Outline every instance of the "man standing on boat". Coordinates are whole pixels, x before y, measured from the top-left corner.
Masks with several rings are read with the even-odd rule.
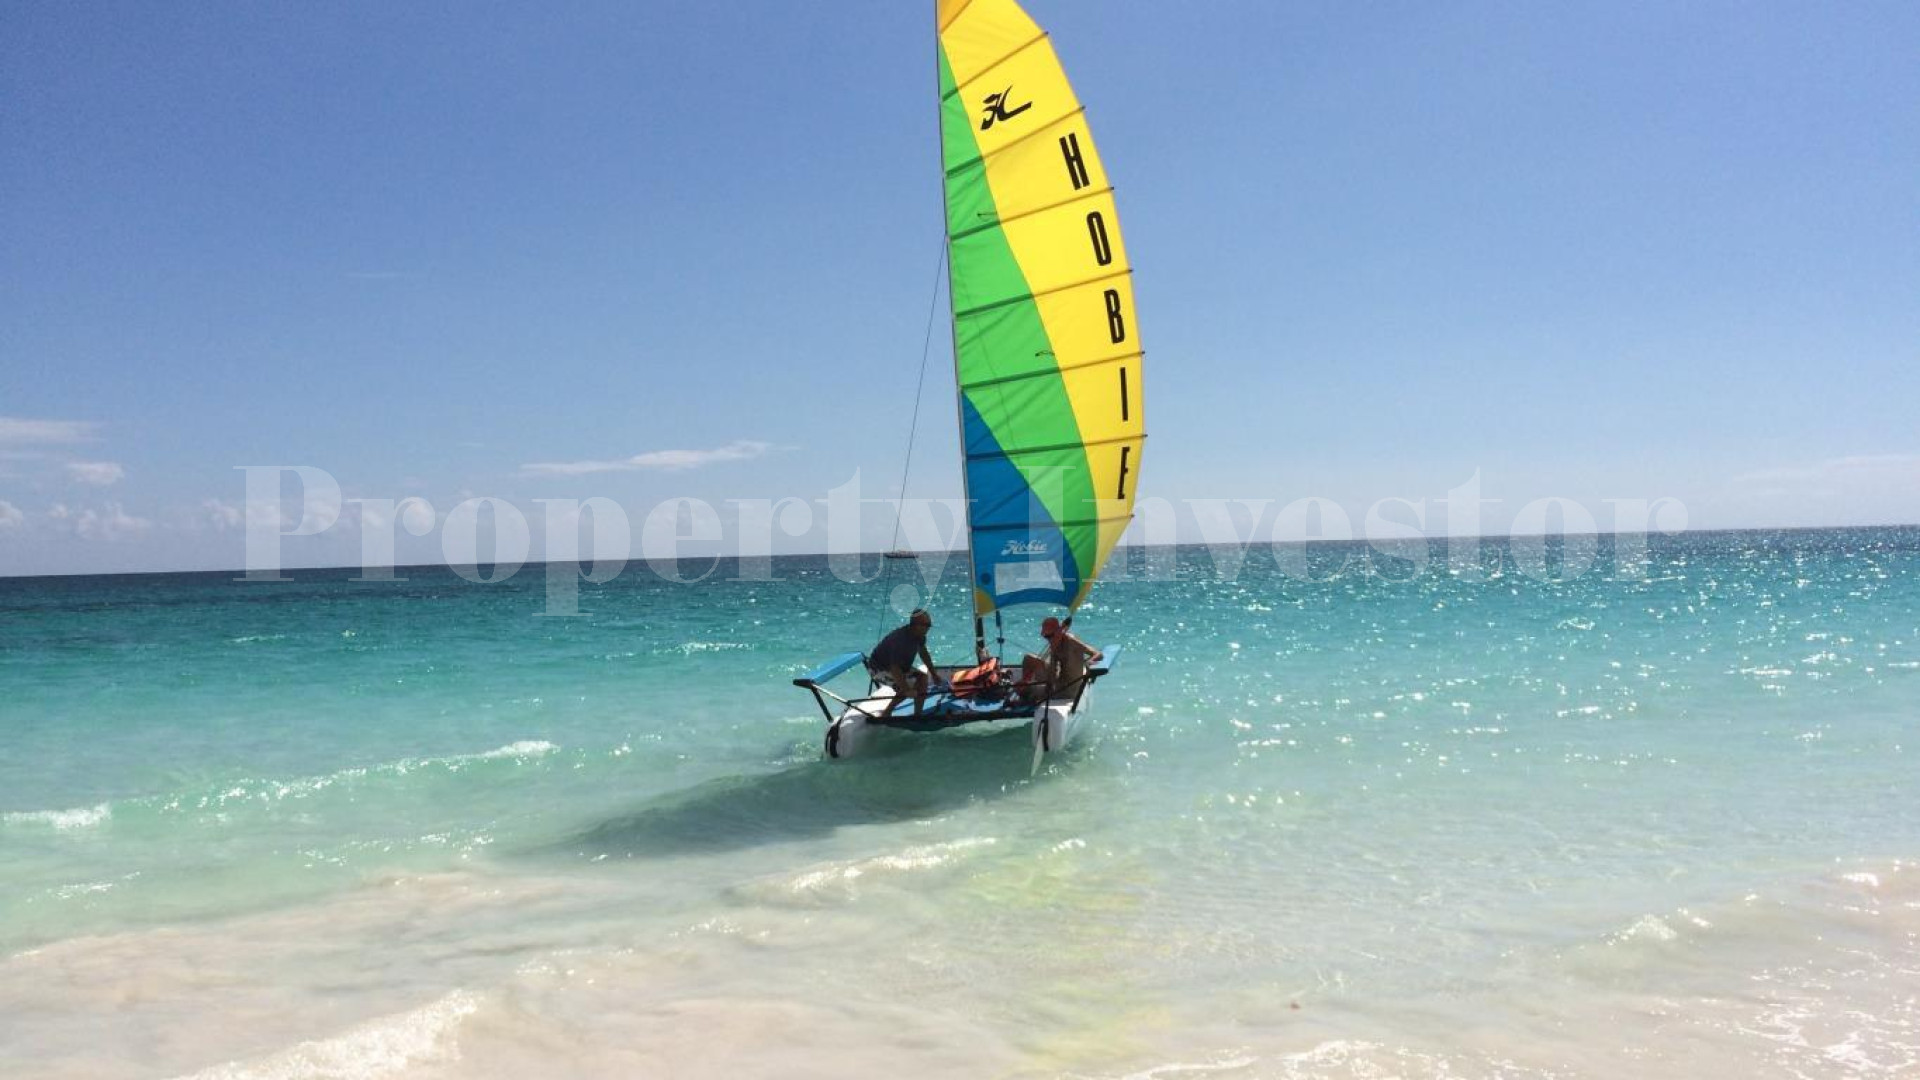
[[[925,642],[932,625],[931,617],[923,608],[911,612],[908,623],[887,634],[869,654],[867,665],[875,677],[888,683],[895,691],[880,718],[889,718],[909,690],[914,696],[914,716],[921,712],[928,689],[929,676],[936,669]],[[913,664],[916,657],[925,664],[926,672],[915,670]]]

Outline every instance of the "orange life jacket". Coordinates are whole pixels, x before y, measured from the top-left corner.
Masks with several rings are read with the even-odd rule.
[[[958,697],[967,697],[997,685],[1000,666],[1000,660],[990,657],[978,666],[956,673],[950,680],[953,696]]]

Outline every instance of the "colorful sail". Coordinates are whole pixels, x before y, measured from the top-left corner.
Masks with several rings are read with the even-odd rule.
[[[1079,606],[1131,517],[1144,440],[1141,362],[1129,265],[1120,233],[1112,191],[1079,105],[1046,35],[1013,0],[938,0],[939,72],[951,298],[977,613],[1029,601]]]

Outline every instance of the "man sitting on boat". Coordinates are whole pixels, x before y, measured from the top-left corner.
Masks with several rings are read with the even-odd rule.
[[[914,715],[921,713],[928,690],[929,673],[936,669],[925,641],[933,620],[924,609],[915,609],[906,624],[888,633],[868,654],[867,667],[875,679],[892,687],[895,692],[888,702],[880,719],[889,718],[909,690],[914,696]],[[913,666],[916,657],[924,663],[926,671],[916,670]]]
[[[1086,677],[1089,663],[1100,660],[1103,654],[1071,634],[1056,617],[1049,616],[1042,621],[1040,632],[1048,643],[1044,656],[1026,655],[1023,659],[1019,690],[1024,699],[1034,703],[1061,697],[1077,697]]]

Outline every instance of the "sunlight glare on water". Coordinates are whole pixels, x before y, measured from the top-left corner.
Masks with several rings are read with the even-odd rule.
[[[47,1077],[624,1076],[662,1072],[845,1075],[911,1067],[917,1075],[1600,1076],[1890,1076],[1920,1068],[1920,830],[1911,747],[1920,683],[1920,531],[1694,534],[1658,541],[1643,574],[1619,574],[1608,556],[1572,580],[1535,580],[1495,546],[1474,574],[1377,557],[1321,581],[1284,575],[1264,550],[1224,580],[1205,549],[1181,549],[1172,578],[1103,584],[1077,620],[1082,637],[1125,648],[1080,745],[1033,776],[1025,732],[898,738],[869,761],[821,761],[821,717],[790,678],[832,653],[870,645],[889,583],[839,583],[821,559],[778,560],[773,581],[669,584],[639,568],[584,590],[581,619],[536,618],[544,589],[535,571],[495,586],[423,569],[394,584],[310,571],[281,586],[197,574],[0,581],[0,723],[8,738],[0,769],[0,1055]],[[937,660],[966,655],[968,622],[954,591],[932,597]],[[1316,552],[1323,572],[1354,552]]]

